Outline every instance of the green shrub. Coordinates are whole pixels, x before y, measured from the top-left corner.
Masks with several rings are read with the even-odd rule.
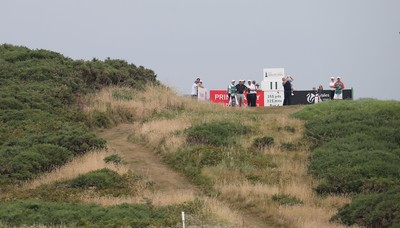
[[[262,149],[270,147],[273,145],[274,145],[274,138],[272,137],[266,136],[262,136],[264,137],[258,137],[254,139],[252,145],[253,147],[261,150]]]
[[[293,151],[297,150],[297,145],[289,142],[286,143],[284,142],[281,143],[281,148],[288,151]]]
[[[296,205],[302,205],[303,203],[303,201],[292,196],[285,194],[275,194],[273,195],[272,196],[272,200],[277,202],[281,205],[285,205],[289,206]]]
[[[86,174],[80,176],[74,179],[67,181],[67,185],[72,188],[86,188],[84,189],[90,188],[103,189],[112,188],[116,188],[116,189],[125,187],[124,186],[125,182],[124,178],[114,171],[104,168],[104,169],[93,171]]]
[[[194,125],[187,129],[186,130],[187,135],[186,140],[189,145],[202,144],[210,145],[215,146],[232,146],[236,144],[235,137],[248,133],[248,129],[243,125],[239,123],[236,123],[224,121],[213,121],[211,122],[205,123],[198,125]]]
[[[398,192],[392,189],[399,189],[400,183],[400,125],[400,102],[390,101],[362,100],[361,101],[327,102],[317,106],[310,106],[294,114],[294,116],[306,120],[305,129],[306,138],[312,143],[312,154],[310,160],[310,172],[321,180],[315,191],[322,193],[369,193],[372,195],[356,197],[351,204],[341,209],[335,219],[342,221],[347,224],[357,224],[369,227],[380,227],[399,226],[398,212],[399,208]],[[371,193],[381,193],[375,195]]]
[[[339,221],[345,224],[350,226],[356,224],[367,227],[400,227],[400,189],[396,189],[384,193],[367,195],[361,195],[353,199],[352,203],[347,205],[340,209],[336,215],[331,219],[334,221]]]
[[[0,224],[13,227],[26,226],[35,226],[42,225],[49,226],[86,227],[175,227],[179,225],[181,220],[180,213],[184,211],[190,214],[200,214],[201,204],[191,203],[171,206],[159,207],[153,207],[145,205],[132,205],[124,204],[115,206],[103,207],[96,205],[90,204],[56,203],[46,202],[35,200],[30,200],[22,201],[18,201],[0,202]]]
[[[117,165],[121,164],[122,160],[122,156],[121,158],[118,154],[114,154],[109,156],[108,156],[104,158],[104,160],[106,163],[110,163],[111,162]]]

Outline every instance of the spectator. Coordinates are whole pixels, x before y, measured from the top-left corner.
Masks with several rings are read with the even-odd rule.
[[[251,101],[250,88],[252,84],[251,80],[246,81],[249,83],[246,85],[247,89],[246,88],[247,95],[246,93],[247,104],[249,108],[251,105]]]
[[[197,99],[198,95],[198,85],[200,81],[200,78],[198,78],[194,81],[194,85],[193,83],[192,88],[191,95],[193,99]]]
[[[201,80],[199,80],[198,87],[198,100],[205,101],[207,100],[207,91],[205,87],[203,85],[203,81]]]
[[[236,97],[236,93],[235,80],[232,80],[230,85],[229,83],[227,90],[228,98],[229,99],[228,102],[228,106],[232,106],[233,107],[237,104]]]
[[[331,80],[329,84],[330,90],[330,99],[332,100],[334,99],[335,89],[334,85],[335,83],[334,77],[331,77]]]
[[[343,82],[341,81],[341,77],[337,77],[337,80],[334,85],[335,91],[334,99],[339,100],[343,99],[343,91],[342,91],[345,87]]]
[[[234,87],[236,87],[236,96],[238,101],[239,107],[245,106],[244,105],[244,93],[247,88],[244,84],[244,80],[239,80],[239,84],[238,84]]]
[[[257,91],[256,82],[254,79],[251,84],[251,85],[248,86],[248,91],[249,89],[248,95],[249,93],[249,97],[248,101],[250,105],[248,106],[255,107],[256,107],[257,93],[256,95]]]

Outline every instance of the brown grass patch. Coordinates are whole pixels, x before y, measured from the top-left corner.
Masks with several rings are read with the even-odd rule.
[[[61,167],[43,175],[35,179],[24,184],[22,188],[32,189],[44,184],[49,184],[55,181],[72,179],[77,177],[88,172],[105,168],[115,171],[121,175],[127,173],[129,169],[122,165],[109,164],[105,163],[103,159],[111,154],[105,150],[100,151],[93,151],[79,157],[75,157],[72,161]]]

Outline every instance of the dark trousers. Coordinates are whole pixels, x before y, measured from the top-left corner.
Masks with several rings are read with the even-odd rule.
[[[256,105],[257,95],[254,93],[248,95],[249,97],[249,104],[251,105],[248,105],[252,107],[256,107]]]
[[[284,100],[283,105],[291,105],[291,90],[285,90],[284,93]]]
[[[335,92],[335,90],[331,90],[330,93],[330,99],[333,100]]]

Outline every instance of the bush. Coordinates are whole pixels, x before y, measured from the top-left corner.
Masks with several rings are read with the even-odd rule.
[[[231,146],[236,145],[235,137],[241,135],[248,133],[248,129],[240,123],[236,123],[224,121],[214,121],[206,123],[192,126],[186,130],[187,135],[186,140],[189,145],[202,144],[210,145],[215,146]]]
[[[87,205],[83,204],[63,203],[58,202],[56,203],[45,202],[37,200],[30,200],[22,201],[18,201],[0,202],[0,224],[13,227],[28,226],[35,226],[42,225],[52,227],[56,226],[79,227],[176,227],[181,221],[180,215],[182,210],[194,214],[199,214],[201,209],[201,205],[193,205],[196,203],[190,203],[178,205],[161,207],[153,207],[145,205],[132,205],[124,204],[115,206],[103,207],[91,204]]]
[[[66,182],[69,187],[74,188],[82,188],[89,189],[87,188],[105,189],[116,188],[116,189],[125,187],[124,186],[125,182],[124,178],[114,171],[104,168],[104,169],[93,171]]]
[[[121,164],[122,160],[122,156],[121,158],[118,154],[114,154],[109,156],[108,156],[104,158],[104,160],[106,163],[110,163],[111,162],[117,165]]]
[[[272,196],[272,200],[277,202],[281,205],[285,205],[289,206],[296,205],[302,205],[303,203],[303,201],[301,200],[286,194],[275,194]]]
[[[281,144],[281,148],[288,151],[293,151],[297,150],[297,145],[294,144],[289,142],[288,143],[282,142]]]
[[[253,147],[261,150],[262,149],[267,148],[273,145],[274,143],[274,138],[272,137],[266,136],[262,136],[264,137],[259,137],[254,139],[252,145]]]
[[[334,221],[340,221],[345,224],[350,226],[356,224],[367,227],[396,227],[400,226],[400,189],[396,189],[384,193],[358,196],[354,199],[351,204],[349,204],[340,209],[336,215],[331,219]]]
[[[398,223],[399,200],[397,199],[399,194],[392,189],[398,189],[400,185],[400,170],[399,166],[400,160],[400,103],[392,101],[361,100],[363,101],[327,102],[317,106],[310,106],[293,115],[307,121],[305,125],[305,135],[312,143],[312,154],[310,160],[310,172],[322,180],[315,190],[320,193],[368,193],[372,195],[356,197],[351,204],[341,209],[335,218],[340,220],[347,224],[357,224],[370,227],[387,227]],[[389,196],[393,196],[393,200],[388,200]],[[375,195],[371,193],[380,193]]]

